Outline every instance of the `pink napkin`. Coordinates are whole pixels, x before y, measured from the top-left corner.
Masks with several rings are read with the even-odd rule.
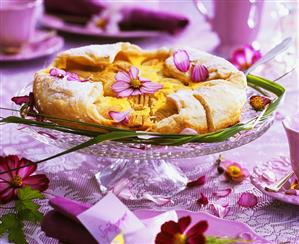
[[[143,8],[123,8],[122,11],[122,19],[119,23],[120,29],[125,31],[136,30],[143,30],[162,31],[172,33],[172,34],[184,29],[189,23],[188,18],[184,16],[179,14],[175,14]]]
[[[47,236],[57,239],[62,242],[69,243],[79,244],[83,243],[87,243],[92,244],[97,242],[92,236],[79,221],[76,216],[88,209],[91,205],[68,199],[61,197],[57,197],[50,199],[49,203],[54,209],[46,214],[43,219],[41,224],[41,228]]]
[[[90,17],[97,14],[101,13],[106,7],[102,0],[45,0],[45,8],[47,12],[55,14],[70,15],[79,16]]]

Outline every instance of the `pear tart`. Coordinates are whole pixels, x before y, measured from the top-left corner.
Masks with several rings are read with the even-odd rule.
[[[192,48],[145,50],[129,43],[118,43],[106,45],[93,45],[67,50],[58,55],[51,66],[36,73],[33,88],[37,108],[41,113],[61,118],[70,119],[135,130],[143,130],[164,133],[182,133],[186,130],[198,133],[204,133],[228,127],[239,122],[242,108],[246,101],[246,77],[229,62],[219,57]]]

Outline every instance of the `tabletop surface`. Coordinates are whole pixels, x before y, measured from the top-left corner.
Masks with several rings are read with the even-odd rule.
[[[228,199],[231,210],[225,218],[246,223],[254,229],[258,234],[275,243],[284,242],[299,243],[299,206],[283,203],[266,196],[256,189],[248,179],[240,184],[233,187],[233,192]],[[102,197],[95,179],[94,175],[109,163],[113,159],[103,158],[97,158],[77,153],[74,153],[40,164],[38,171],[46,173],[50,181],[50,186],[46,193],[50,195],[56,195],[91,203],[95,203]],[[251,171],[255,166],[274,158],[281,156],[289,156],[287,139],[280,120],[278,118],[272,127],[262,137],[251,143],[223,153],[225,158],[239,162]],[[192,189],[186,190],[175,196],[172,203],[165,205],[162,209],[186,209],[194,211],[201,211],[210,212],[210,208],[204,207],[200,208],[196,203],[200,192],[204,192],[211,200],[215,200],[211,193],[215,187],[220,185],[225,187],[230,185],[220,181],[219,177],[215,177],[216,171],[211,166],[218,156],[217,154],[193,159],[175,160],[191,177],[207,174],[207,183],[199,189]],[[212,50],[218,42],[217,36],[211,32],[210,27],[196,11],[186,3],[181,10],[192,16],[192,25],[177,37],[152,38],[144,40],[131,41],[145,48],[152,48],[162,46],[173,46],[185,44],[208,51]],[[32,81],[34,72],[48,65],[54,57],[54,56],[24,62],[12,63],[0,63],[0,107],[11,107],[10,98]],[[54,154],[62,150],[53,146],[49,146],[35,140],[30,136],[24,133],[15,126],[6,125],[0,127],[0,155],[16,154],[24,156],[34,161]],[[295,114],[299,109],[299,84],[297,72],[293,72],[278,82],[286,87],[286,95],[278,111],[284,116]],[[295,62],[295,52],[293,48],[288,54],[274,61],[256,72],[270,79],[276,78],[290,69]],[[37,225],[25,225],[27,240],[31,243],[59,243],[55,239],[47,238]],[[69,35],[63,35],[65,39],[65,49],[96,43],[105,43],[116,41],[107,39],[103,40]],[[258,198],[258,204],[253,208],[240,208],[236,203],[241,193],[246,191],[254,193]],[[148,208],[161,209],[153,203],[146,201],[124,201],[131,209],[142,208]],[[269,33],[265,32],[258,37],[263,51],[270,48],[270,43],[264,40],[269,40]],[[42,200],[42,211],[47,213],[51,208],[47,205],[47,200]],[[182,7],[179,2],[171,6]],[[0,241],[1,244],[6,242],[5,236]],[[275,39],[272,39],[271,45],[275,45]],[[1,111],[1,116],[9,114]],[[6,211],[0,208],[0,213],[2,214]],[[263,23],[269,23],[265,19]]]

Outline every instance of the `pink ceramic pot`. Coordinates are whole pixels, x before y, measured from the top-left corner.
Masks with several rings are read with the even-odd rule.
[[[0,47],[19,47],[29,42],[34,32],[35,26],[36,28],[37,19],[41,12],[42,6],[42,0],[1,0],[0,7]]]
[[[283,123],[287,136],[289,144],[290,154],[290,158],[293,170],[298,179],[299,179],[299,114],[295,116],[284,120]]]
[[[221,55],[229,57],[233,50],[246,44],[250,44],[256,39],[260,26],[264,0],[214,0],[209,11],[205,6],[206,1],[202,0],[194,0],[197,8],[204,16],[207,21],[211,24],[212,30],[216,32],[220,40],[220,43],[216,50]]]

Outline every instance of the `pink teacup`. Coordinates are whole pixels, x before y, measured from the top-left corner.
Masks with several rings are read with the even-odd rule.
[[[293,117],[289,118],[288,118],[283,121],[283,125],[285,129],[287,136],[289,144],[290,154],[290,159],[293,171],[299,180],[299,114]]]
[[[216,49],[217,54],[228,57],[234,49],[241,47],[247,44],[251,44],[256,38],[260,27],[264,0],[215,0],[211,2],[212,4],[210,12],[205,6],[208,1],[202,0],[194,0],[197,8],[204,16],[207,21],[211,24],[212,30],[216,32],[220,40],[220,44]]]
[[[9,47],[20,47],[23,45],[28,43],[34,32],[36,25],[39,14],[40,15],[42,8],[42,0],[0,0],[0,47],[4,48]]]

